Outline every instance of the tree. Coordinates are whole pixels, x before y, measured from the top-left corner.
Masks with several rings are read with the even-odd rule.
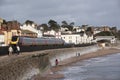
[[[116,34],[116,36],[120,41],[120,30],[118,30]]]
[[[108,31],[103,31],[101,32],[94,35],[96,36],[113,36],[112,32]]]
[[[3,24],[7,24],[6,20],[3,20]]]
[[[73,31],[73,26],[69,25],[68,26],[67,28],[71,31]]]
[[[42,24],[39,26],[43,28],[43,32],[45,32],[49,30],[49,28],[47,24]]]
[[[82,27],[81,25],[82,29],[87,30],[87,26],[89,25],[82,25]]]
[[[72,22],[68,25],[73,26],[74,26],[74,24],[76,23]]]
[[[3,23],[1,25],[2,30],[8,30],[8,28],[6,20],[3,20]]]
[[[26,20],[25,23],[27,25],[32,25],[34,22],[30,20]]]
[[[112,27],[111,29],[110,27],[111,32],[115,35],[117,34],[117,28],[116,27]]]
[[[59,31],[60,27],[58,23],[57,25],[57,22],[53,20],[50,20],[48,23],[50,27],[49,27],[52,31],[52,29],[56,31]]]
[[[93,30],[92,27],[88,27],[86,31],[86,33],[89,37],[90,36],[93,34]]]
[[[68,27],[69,30],[72,31],[73,31],[74,22],[71,22]]]
[[[64,28],[68,26],[68,23],[66,21],[62,21],[62,23],[61,27],[65,27]]]
[[[69,25],[66,21],[62,21],[62,23],[61,27],[67,28],[71,31],[73,31],[74,22],[71,22]]]

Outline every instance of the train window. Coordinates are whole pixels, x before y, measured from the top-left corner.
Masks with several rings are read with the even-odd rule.
[[[18,36],[13,36],[12,39],[12,41],[17,41]]]

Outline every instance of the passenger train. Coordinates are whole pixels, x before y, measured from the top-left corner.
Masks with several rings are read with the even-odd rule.
[[[64,40],[58,38],[50,37],[45,37],[37,38],[23,37],[17,36],[13,36],[10,43],[11,44],[15,45],[13,44],[25,46],[36,45],[63,45],[64,44]]]
[[[20,47],[21,51],[24,51],[22,52],[27,51],[32,51],[36,50],[47,49],[56,48],[63,47],[65,43],[65,41],[61,39],[53,37],[46,37],[34,38],[28,37],[16,36],[12,36],[12,38],[10,42],[10,44],[13,48],[13,51],[15,51],[14,47],[16,46],[16,45]]]

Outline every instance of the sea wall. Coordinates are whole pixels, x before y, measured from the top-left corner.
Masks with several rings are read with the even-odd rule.
[[[77,47],[71,48],[70,48],[62,50],[57,50],[53,52],[50,53],[53,54],[49,56],[50,62],[52,66],[53,66],[57,65],[55,63],[56,58],[59,62],[67,59],[70,58],[77,56],[78,56],[90,53],[90,52],[94,52],[98,50],[98,49],[102,49],[96,45],[92,45],[94,46],[80,47],[75,48]]]
[[[7,61],[7,62],[2,64],[1,62],[0,66],[0,80],[28,80],[34,75],[39,74],[37,73],[41,74],[46,71],[49,67],[49,59],[48,54],[36,54],[38,55],[33,55],[21,57],[14,56],[12,57],[8,60]]]
[[[84,47],[74,48],[76,47],[72,48],[56,49],[51,50],[39,51],[35,52],[31,52],[31,55],[23,56],[23,55],[27,53],[23,53],[17,56],[15,55],[8,57],[10,58],[5,61],[1,62],[0,63],[0,79],[3,80],[28,80],[34,76],[34,75],[41,74],[41,75],[49,69],[51,68],[49,67],[55,66],[55,60],[58,59],[58,61],[64,61],[66,59],[71,58],[79,55],[78,54],[82,55],[85,54],[92,52],[94,52],[100,48],[95,45],[93,46]],[[29,53],[30,55],[30,52]]]

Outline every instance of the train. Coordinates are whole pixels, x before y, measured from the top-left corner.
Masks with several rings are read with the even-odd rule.
[[[23,52],[33,51],[38,50],[49,49],[60,48],[65,47],[65,41],[63,39],[52,37],[40,37],[36,38],[30,37],[14,36],[13,35],[10,42],[10,46],[12,46],[13,50],[14,53],[16,50],[16,46],[19,46],[20,47],[20,51]],[[67,45],[66,47],[68,47]]]
[[[11,45],[15,45],[24,46],[29,46],[42,45],[62,45],[66,42],[63,40],[58,38],[50,37],[44,37],[36,38],[26,37],[16,36],[12,36],[12,38],[10,42]]]
[[[63,39],[52,37],[35,37],[37,38],[33,37],[27,37],[23,36],[25,37],[21,36],[12,36],[12,38],[11,38],[9,46],[1,47],[0,48],[0,57],[1,55],[5,55],[9,54],[9,50],[11,46],[13,50],[12,54],[13,52],[13,54],[17,52],[16,50],[19,45],[20,51],[21,52],[28,52],[37,51],[49,49],[65,48],[77,47],[95,45],[93,44],[82,44],[76,45],[72,43],[69,43],[69,44],[64,41]]]

